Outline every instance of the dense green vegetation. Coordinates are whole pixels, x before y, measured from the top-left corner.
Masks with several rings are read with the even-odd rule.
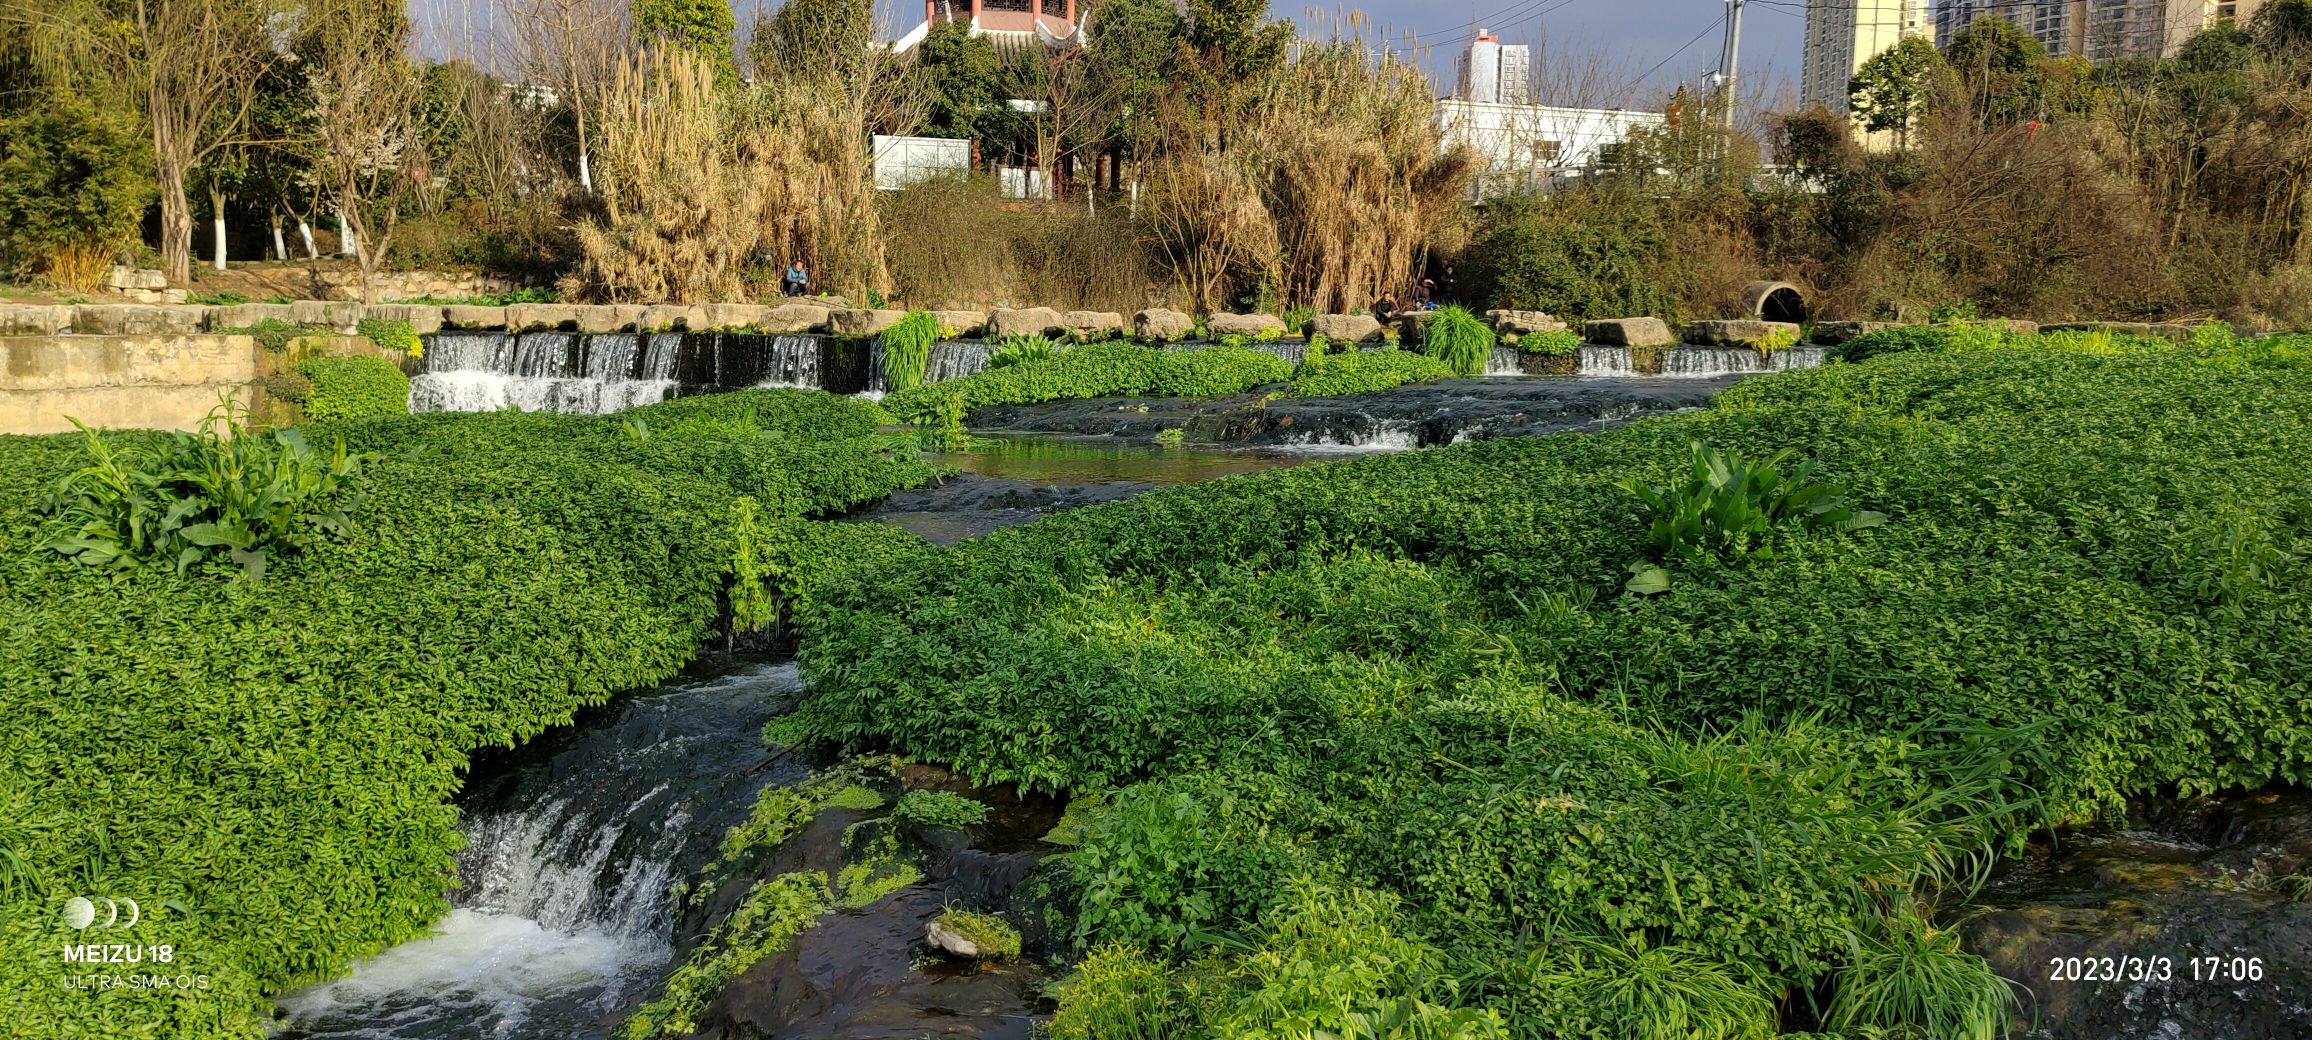
[[[941,330],[935,316],[925,311],[912,311],[881,333],[879,339],[882,352],[882,368],[887,389],[893,392],[905,391],[922,385],[932,347],[941,337]]]
[[[365,419],[408,413],[409,379],[393,361],[373,355],[324,355],[305,358],[295,368],[311,385],[303,403],[307,415],[314,420]]]
[[[737,553],[732,521],[742,495],[757,502],[767,570],[803,581],[852,548],[870,558],[906,551],[875,532],[804,522],[926,478],[926,467],[875,434],[883,416],[870,404],[812,392],[764,390],[669,402],[606,418],[514,413],[410,416],[312,425],[303,438],[369,458],[341,479],[345,534],[309,538],[253,578],[224,554],[104,569],[38,546],[78,521],[39,512],[42,497],[91,459],[80,436],[0,437],[0,660],[0,910],[0,1011],[12,1032],[47,1037],[264,1036],[270,993],[341,971],[350,959],[416,934],[442,913],[458,836],[448,796],[468,750],[517,742],[612,694],[665,678],[713,631]],[[137,898],[144,919],[108,941],[173,946],[172,972],[209,977],[204,992],[60,989],[58,906],[76,893]],[[166,453],[169,434],[107,434],[114,450]]]
[[[1422,352],[1440,361],[1457,374],[1471,376],[1483,374],[1497,337],[1489,324],[1466,309],[1456,306],[1445,306],[1432,312],[1422,330],[1420,344]]]
[[[1456,373],[1447,364],[1425,354],[1393,349],[1351,350],[1339,353],[1312,353],[1295,371],[1289,384],[1289,392],[1296,397],[1338,396],[1386,389],[1410,383],[1448,377]]]
[[[2210,790],[2312,776],[2312,482],[2312,359],[2303,339],[2182,344],[2097,337],[1983,337],[1964,327],[1920,334],[1900,355],[1746,380],[1704,411],[1647,420],[1604,434],[1499,441],[1230,479],[1068,513],[832,582],[803,614],[805,672],[815,693],[782,731],[949,764],[975,779],[1056,791],[1107,791],[1068,859],[1078,898],[1046,923],[1090,958],[1063,991],[1055,1037],[1297,1036],[1750,1037],[1807,1029],[1843,1036],[1988,1037],[2010,998],[1937,916],[1935,896],[2027,827],[2094,816],[2132,792]],[[1675,580],[1648,595],[1623,590],[1633,560],[1675,560]]]
[[[1249,349],[1225,348],[1173,351],[1127,343],[1106,343],[1074,347],[1043,358],[1027,360],[956,379],[892,393],[883,403],[894,416],[909,422],[935,422],[980,406],[1115,396],[1207,397],[1240,392],[1262,384],[1284,381],[1291,373],[1291,365],[1273,354]]]

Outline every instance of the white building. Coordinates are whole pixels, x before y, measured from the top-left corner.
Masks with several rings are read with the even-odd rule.
[[[1932,37],[1926,0],[1808,0],[1802,57],[1801,102],[1807,105],[1819,104],[1836,113],[1848,111],[1848,82],[1865,61],[1893,47],[1905,36]]]
[[[1475,199],[1517,190],[1548,191],[1600,164],[1606,150],[1625,141],[1634,128],[1666,124],[1663,114],[1609,109],[1571,108],[1530,104],[1532,75],[1527,47],[1501,45],[1493,35],[1480,33],[1456,60],[1459,81],[1451,95],[1436,102],[1435,119],[1445,146],[1466,145],[1478,156],[1482,166],[1470,189]]]
[[[1480,30],[1465,50],[1456,57],[1457,85],[1453,97],[1464,101],[1521,105],[1531,101],[1531,78],[1530,49],[1524,45],[1502,45],[1497,37]]]
[[[1983,16],[2006,20],[2036,37],[2052,56],[2101,60],[2131,57],[2170,57],[2195,34],[2227,19],[2244,24],[2262,5],[2265,0],[1944,0],[1936,13],[1935,38],[1938,46],[1948,46],[1952,36]]]

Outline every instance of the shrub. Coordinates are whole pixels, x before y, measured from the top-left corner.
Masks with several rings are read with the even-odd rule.
[[[252,578],[262,578],[268,566],[324,539],[346,537],[351,529],[344,508],[348,486],[364,459],[348,455],[341,440],[326,455],[311,448],[297,430],[258,433],[242,424],[243,412],[229,402],[210,412],[196,432],[171,432],[115,444],[96,431],[80,425],[87,464],[67,475],[41,505],[58,530],[40,544],[86,565],[107,568],[160,566],[181,574],[214,557],[228,558]]]
[[[92,292],[115,248],[132,241],[154,192],[147,141],[131,114],[100,109],[76,94],[48,95],[0,122],[0,266],[31,273],[51,273],[57,259],[78,250],[93,262],[68,264],[70,275],[53,278],[65,288]]]
[[[1485,372],[1496,338],[1491,326],[1467,310],[1456,306],[1445,306],[1434,311],[1422,331],[1422,352],[1442,362],[1456,374],[1467,376],[1481,375]]]
[[[412,358],[421,358],[423,354],[423,342],[411,323],[402,319],[364,318],[357,323],[357,332],[379,347]]]
[[[411,381],[393,361],[370,355],[324,355],[307,358],[297,363],[297,370],[311,385],[303,406],[308,416],[315,420],[362,419],[407,414]]]
[[[889,816],[895,823],[942,828],[958,828],[976,825],[986,820],[987,807],[983,804],[952,793],[935,791],[909,791],[902,795]]]
[[[1540,310],[1575,321],[1633,315],[1657,315],[1673,322],[1679,315],[1675,294],[1663,278],[1680,250],[1672,240],[1661,202],[1636,191],[1616,190],[1506,196],[1490,203],[1483,231],[1465,253],[1462,271],[1470,298],[1492,306]]]
[[[1526,334],[1520,337],[1516,345],[1521,353],[1551,356],[1561,356],[1576,353],[1581,345],[1581,334],[1570,329]]]
[[[1448,377],[1456,373],[1443,362],[1423,354],[1397,350],[1381,349],[1308,357],[1295,373],[1289,385],[1289,395],[1299,397],[1324,397],[1370,392],[1416,382]]]
[[[901,392],[923,385],[931,348],[940,338],[940,330],[936,317],[928,312],[919,310],[910,312],[880,334],[880,339],[884,384],[888,391]]]

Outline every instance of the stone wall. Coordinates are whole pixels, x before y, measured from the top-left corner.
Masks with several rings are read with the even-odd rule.
[[[52,433],[72,430],[69,416],[94,427],[192,429],[227,395],[247,406],[254,401],[253,381],[259,376],[258,348],[252,337],[208,335],[78,335],[0,337],[0,433]]]

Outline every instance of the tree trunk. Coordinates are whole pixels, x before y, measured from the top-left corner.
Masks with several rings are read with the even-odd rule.
[[[274,251],[274,258],[278,261],[285,261],[289,259],[279,217],[276,213],[271,219],[271,229]]]
[[[298,222],[302,241],[307,253],[309,260],[317,260],[319,255],[309,222],[301,217]]]
[[[185,188],[186,170],[163,159],[159,167],[161,215],[160,238],[166,278],[172,283],[180,285],[188,283],[190,279],[192,224]]]

